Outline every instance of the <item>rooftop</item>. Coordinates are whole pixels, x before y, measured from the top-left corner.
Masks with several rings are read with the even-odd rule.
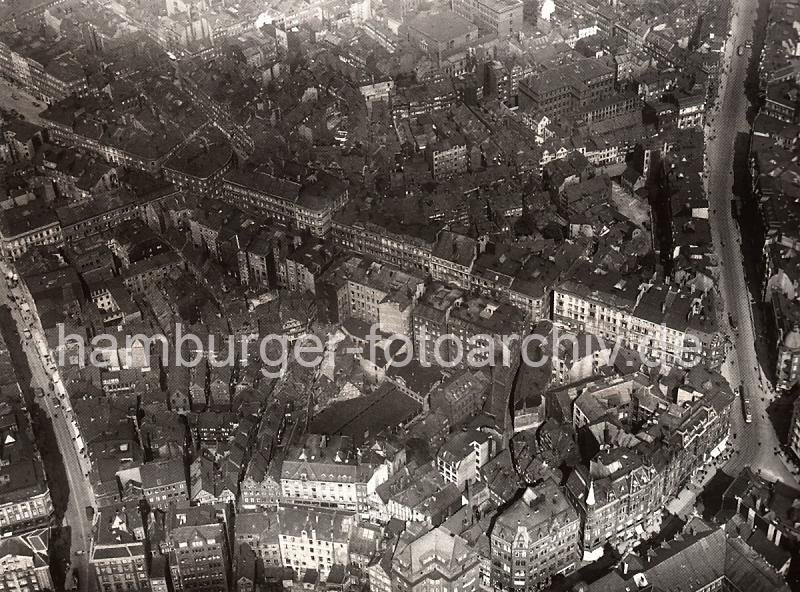
[[[423,13],[416,16],[408,23],[408,27],[441,44],[445,44],[454,39],[470,34],[477,37],[478,29],[473,23],[453,12],[448,10],[434,13]]]
[[[511,542],[515,539],[519,528],[525,528],[532,542],[548,536],[554,531],[579,521],[577,513],[566,497],[562,489],[552,480],[548,480],[535,487],[529,487],[520,498],[515,501],[498,515],[491,533],[492,538],[497,537],[504,541]]]

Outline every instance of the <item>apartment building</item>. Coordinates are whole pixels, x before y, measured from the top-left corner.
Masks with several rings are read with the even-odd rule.
[[[788,444],[794,454],[800,457],[800,397],[794,401],[792,416],[789,427]]]
[[[235,540],[237,547],[245,542],[264,563],[266,566],[279,567],[283,565],[280,548],[280,527],[277,510],[267,512],[239,513],[236,518]]]
[[[235,167],[224,176],[222,191],[222,199],[244,210],[256,211],[284,223],[293,223],[299,230],[308,230],[314,236],[322,238],[330,232],[334,213],[343,207],[348,201],[348,190],[342,181],[330,174],[318,171],[309,174],[300,182],[291,181],[274,176],[266,172]]]
[[[591,124],[603,121],[630,113],[637,113],[641,111],[642,105],[642,99],[636,92],[626,92],[611,95],[603,100],[592,102],[578,110],[576,116],[577,122]]]
[[[440,336],[447,334],[452,312],[461,304],[466,296],[466,292],[462,289],[439,282],[434,281],[427,288],[414,311],[413,321],[414,333],[414,343],[417,348],[416,354],[421,359],[433,360],[435,355],[435,340]]]
[[[438,471],[446,481],[455,484],[461,492],[469,484],[479,479],[479,469],[485,465],[494,454],[495,442],[490,436],[477,430],[469,430],[452,434],[437,453],[436,462]]]
[[[289,505],[279,508],[277,516],[279,527],[279,540],[281,557],[284,566],[292,569],[301,577],[309,570],[315,570],[322,580],[326,579],[334,565],[346,566],[350,563],[349,554],[351,534],[356,524],[355,513],[329,509],[317,508],[310,512],[308,508]]]
[[[690,369],[678,385],[665,380],[654,387],[646,374],[636,373],[623,377],[605,377],[582,383],[581,393],[573,402],[573,426],[594,439],[593,445],[599,452],[592,458],[588,467],[580,466],[568,478],[567,491],[582,517],[582,544],[585,559],[590,560],[602,553],[602,547],[609,543],[620,549],[630,548],[660,528],[660,509],[664,500],[676,495],[692,475],[722,451],[728,438],[730,415],[735,398],[728,383],[720,374],[699,365]],[[636,437],[634,433],[662,434],[661,429],[667,430],[664,439],[640,443],[635,447],[615,447],[621,440]]]
[[[140,191],[126,187],[119,187],[103,193],[81,204],[63,206],[56,209],[64,240],[70,242],[112,230],[125,221],[137,218],[143,218],[148,209],[176,195],[176,189],[169,183],[161,183]]]
[[[359,253],[412,272],[427,274],[430,270],[430,259],[439,231],[444,225],[422,216],[406,202],[388,206],[374,207],[362,202],[353,202],[335,215],[332,226],[332,238],[341,248]]]
[[[571,573],[579,566],[581,559],[581,522],[578,513],[569,501],[562,488],[549,479],[534,487],[529,487],[522,496],[502,511],[497,517],[490,532],[492,568],[491,577],[495,590],[510,591],[521,591],[536,590],[548,586],[552,576]]]
[[[302,446],[289,447],[281,469],[281,483],[282,499],[290,504],[313,506],[319,508],[331,508],[348,511],[367,511],[367,485],[371,476],[371,469],[369,465],[361,464],[351,439],[346,436],[332,436],[309,434]]]
[[[467,171],[468,165],[468,154],[466,140],[461,134],[455,134],[438,141],[428,147],[429,161],[432,175],[434,179],[443,179],[455,175],[463,174]]]
[[[478,253],[478,242],[470,237],[452,232],[448,230],[442,230],[439,234],[431,255],[430,272],[433,280],[455,285],[466,290],[470,288],[471,272]]]
[[[22,87],[38,99],[50,103],[60,100],[72,94],[84,92],[88,88],[86,76],[79,62],[70,51],[58,52],[54,44],[45,44],[45,50],[40,43],[35,49],[27,31],[19,31],[9,40],[0,43],[0,73]]]
[[[8,149],[8,155],[13,162],[25,161],[31,159],[35,153],[36,149],[44,143],[43,132],[42,128],[27,121],[22,119],[12,119],[5,123],[2,136]]]
[[[35,201],[25,206],[18,206],[0,211],[0,257],[7,260],[16,260],[34,246],[47,245],[59,245],[63,243],[62,231],[60,222],[52,209],[38,205]]]
[[[408,87],[398,89],[392,101],[392,115],[397,119],[415,118],[425,114],[430,114],[445,111],[456,105],[459,99],[459,94],[451,78],[437,78]]]
[[[430,394],[430,407],[432,411],[440,413],[446,417],[450,426],[456,426],[462,424],[472,415],[477,413],[482,407],[486,399],[491,381],[488,373],[484,370],[464,370],[438,386]]]
[[[282,463],[276,459],[270,462],[261,450],[255,450],[240,484],[240,509],[244,511],[250,511],[277,507],[282,493],[281,484],[281,475]]]
[[[166,518],[166,549],[168,553],[173,588],[174,592],[226,592],[230,589],[228,575],[230,571],[230,557],[225,512],[207,504],[190,507],[171,508]]]
[[[496,34],[501,38],[511,37],[521,32],[523,20],[523,0],[452,0],[452,10],[457,14],[473,22],[483,29]]]
[[[218,193],[221,187],[223,177],[231,169],[233,162],[233,151],[224,135],[215,128],[206,129],[170,156],[164,163],[163,168],[164,178],[174,184],[179,188],[188,190],[198,195],[212,195]]]
[[[554,294],[552,318],[555,323],[614,342],[619,341],[625,346],[652,360],[660,360],[664,366],[690,366],[700,359],[711,367],[717,367],[722,361],[724,353],[723,341],[717,330],[716,323],[709,307],[709,300],[714,296],[698,292],[689,292],[685,289],[637,283],[613,273],[598,272],[582,267],[573,279],[566,280],[554,288]]]
[[[407,37],[409,42],[438,59],[448,51],[462,49],[472,42],[478,39],[478,27],[467,19],[451,11],[444,11],[435,13],[422,13],[411,19],[407,25]]]
[[[480,587],[480,558],[464,539],[442,527],[438,527],[420,536],[413,531],[407,531],[401,537],[391,559],[391,571],[390,578],[393,590],[405,592],[425,592],[434,589],[444,592],[476,592]]]
[[[800,92],[794,82],[786,81],[770,82],[767,87],[764,105],[763,112],[785,123],[793,123],[797,120]]]
[[[586,58],[574,63],[546,70],[540,74],[536,74],[519,83],[519,104],[522,109],[541,112],[553,121],[566,115],[608,98],[614,93],[615,70],[601,59]]]
[[[380,331],[391,334],[410,335],[413,309],[424,291],[424,275],[404,271],[392,265],[383,263],[358,255],[352,255],[343,261],[333,272],[333,276],[339,283],[337,299],[340,317],[359,319],[371,324],[377,324]]]
[[[800,310],[795,301],[789,300],[784,294],[776,292],[772,295],[772,305],[773,313],[778,329],[778,341],[776,367],[776,388],[783,390],[789,390],[800,381]]]
[[[569,476],[565,490],[581,516],[580,545],[583,561],[593,561],[602,556],[604,547],[608,544],[624,551],[659,530],[660,526],[665,476],[636,452],[623,448],[617,448],[604,453],[594,462],[592,471],[581,465]]]
[[[677,125],[679,129],[686,129],[693,128],[702,129],[705,122],[705,114],[706,98],[704,94],[699,94],[682,98],[681,96],[678,100]]]
[[[123,592],[136,592],[149,589],[149,577],[147,572],[145,556],[144,528],[138,506],[134,504],[116,504],[101,509],[94,525],[93,539],[90,562],[94,567],[98,590],[113,590]]]
[[[484,297],[472,296],[465,299],[451,311],[448,329],[452,336],[447,347],[447,360],[454,360],[459,349],[465,353],[462,365],[466,365],[470,360],[467,353],[471,351],[475,361],[480,362],[490,359],[494,355],[494,361],[499,363],[501,368],[507,368],[514,363],[520,346],[519,341],[509,337],[526,335],[529,329],[530,318],[527,312],[508,304]],[[493,378],[497,379],[500,373],[496,370]]]
[[[7,537],[0,540],[0,589],[9,592],[44,592],[55,589],[50,572],[46,545],[41,544],[43,540],[47,541],[47,530],[35,531],[24,537]]]
[[[147,149],[134,151],[131,147],[114,145],[106,138],[95,139],[95,137],[79,134],[71,127],[71,122],[66,119],[72,117],[73,113],[54,113],[44,112],[43,117],[43,125],[47,128],[51,141],[66,146],[80,147],[106,160],[115,164],[153,173],[158,172],[163,154]],[[134,126],[130,126],[134,133],[142,133]],[[140,140],[146,145],[148,140],[141,136]]]
[[[133,294],[142,294],[176,270],[184,268],[184,263],[180,256],[174,251],[166,251],[146,259],[142,259],[134,263],[125,270],[121,276],[124,286]]]
[[[336,249],[327,242],[312,238],[303,243],[300,247],[286,256],[284,264],[285,271],[281,276],[287,289],[293,291],[308,292],[316,295],[316,284],[318,279],[335,258]]]
[[[53,508],[49,488],[47,484],[41,459],[36,449],[27,419],[20,410],[3,413],[0,419],[0,439],[3,443],[0,453],[0,535],[7,536],[48,525]]]
[[[162,460],[146,463],[140,467],[141,479],[143,494],[151,508],[167,509],[170,503],[188,502],[189,494],[186,471],[183,460],[179,458]]]

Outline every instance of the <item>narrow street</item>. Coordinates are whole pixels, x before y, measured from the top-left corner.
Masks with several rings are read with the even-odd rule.
[[[712,236],[719,263],[719,285],[726,311],[725,319],[732,318],[736,328],[726,327],[734,344],[722,371],[734,388],[740,386],[749,394],[752,407],[752,424],[744,421],[741,399],[737,399],[732,415],[731,435],[734,452],[723,470],[733,476],[746,466],[770,479],[796,486],[797,480],[775,452],[780,443],[767,413],[767,408],[773,395],[769,384],[757,360],[750,294],[747,287],[742,257],[740,230],[731,213],[733,179],[734,143],[738,133],[750,133],[746,116],[748,104],[744,88],[750,54],[737,55],[737,48],[752,38],[758,3],[744,0],[734,0],[732,8],[731,35],[727,41],[721,67],[718,105],[708,114],[706,128],[707,159],[705,180],[711,213]]]
[[[0,280],[0,301],[9,307],[20,335],[24,335],[26,330],[31,331],[31,338],[23,338],[22,346],[27,358],[32,377],[31,386],[42,390],[44,394],[38,401],[51,419],[65,467],[70,493],[64,520],[71,528],[71,554],[72,568],[77,568],[79,575],[79,591],[90,591],[95,589],[94,581],[90,577],[88,560],[91,542],[91,524],[86,514],[86,506],[94,506],[93,494],[88,476],[89,461],[77,451],[71,424],[72,412],[68,396],[61,383],[55,366],[47,362],[43,356],[49,352],[37,317],[21,309],[20,302],[27,302],[32,305],[28,292],[20,284],[10,289],[7,281]],[[4,276],[8,269],[6,264],[0,264]],[[49,386],[55,377],[53,392]]]

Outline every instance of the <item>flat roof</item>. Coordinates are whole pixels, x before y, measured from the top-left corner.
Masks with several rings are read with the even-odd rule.
[[[436,13],[423,13],[418,15],[408,23],[408,27],[439,43],[445,43],[457,37],[463,36],[469,33],[473,33],[477,35],[478,29],[472,22],[451,11],[443,11]]]

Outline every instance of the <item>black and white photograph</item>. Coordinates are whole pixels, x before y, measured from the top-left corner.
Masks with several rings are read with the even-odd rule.
[[[0,0],[0,592],[800,592],[800,3],[796,0]]]

